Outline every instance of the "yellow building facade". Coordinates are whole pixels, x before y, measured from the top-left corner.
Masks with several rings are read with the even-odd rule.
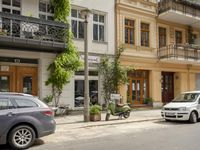
[[[134,106],[146,106],[145,101],[148,98],[153,98],[153,107],[158,107],[172,100],[176,96],[182,92],[192,90],[200,90],[200,48],[198,42],[198,38],[200,38],[200,5],[195,4],[178,2],[171,0],[161,0],[159,4],[156,0],[116,0],[116,45],[125,44],[126,49],[123,53],[121,60],[122,65],[136,69],[128,73],[129,83],[120,88],[120,92],[123,97],[124,102],[130,102],[134,108]]]

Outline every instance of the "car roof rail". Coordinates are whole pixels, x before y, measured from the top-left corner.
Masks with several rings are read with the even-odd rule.
[[[23,93],[11,92],[0,92],[0,95],[11,95],[18,96],[22,96],[35,97],[32,95]]]

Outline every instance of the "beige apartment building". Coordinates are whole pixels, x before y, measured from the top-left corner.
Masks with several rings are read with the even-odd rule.
[[[200,36],[200,4],[196,2],[177,0],[160,0],[158,3],[157,0],[116,0],[116,36],[117,34],[116,45],[125,44],[126,49],[121,58],[121,63],[125,66],[131,67],[136,70],[128,72],[129,81],[128,85],[121,87],[120,91],[123,96],[123,101],[129,101],[134,106],[145,106],[143,101],[147,98],[152,98],[154,107],[160,106],[170,101],[177,95],[182,92],[190,90],[200,90],[200,49],[198,39]]]

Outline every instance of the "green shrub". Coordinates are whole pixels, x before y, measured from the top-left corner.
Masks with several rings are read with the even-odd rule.
[[[52,102],[53,98],[53,96],[51,95],[46,96],[43,100],[46,104],[47,104],[51,102]]]
[[[100,114],[102,109],[102,107],[98,105],[95,104],[95,105],[90,106],[90,114]]]
[[[153,99],[151,98],[145,98],[143,102],[145,104],[151,104],[153,101]]]

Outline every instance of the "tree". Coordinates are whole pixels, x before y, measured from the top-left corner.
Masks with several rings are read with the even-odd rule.
[[[122,45],[117,48],[114,60],[112,63],[107,55],[106,55],[102,58],[100,63],[99,66],[99,72],[103,77],[102,81],[103,85],[103,93],[106,105],[110,99],[110,94],[114,93],[118,93],[120,85],[126,84],[128,80],[127,75],[127,73],[129,69],[123,66],[121,66],[120,61],[120,57],[122,53],[125,49],[123,45]]]
[[[81,61],[80,60],[79,54],[72,40],[72,34],[69,28],[64,31],[62,31],[67,44],[67,48],[60,54],[58,54],[54,61],[50,64],[47,70],[50,72],[48,79],[46,82],[46,86],[51,84],[52,88],[52,94],[54,101],[54,106],[58,106],[60,98],[60,96],[62,93],[64,86],[65,85],[70,82],[70,79],[74,72],[78,70],[82,65]],[[51,2],[54,8],[54,17],[55,21],[57,21],[62,22],[67,24],[68,23],[67,16],[69,16],[70,12],[70,0],[52,0]]]

